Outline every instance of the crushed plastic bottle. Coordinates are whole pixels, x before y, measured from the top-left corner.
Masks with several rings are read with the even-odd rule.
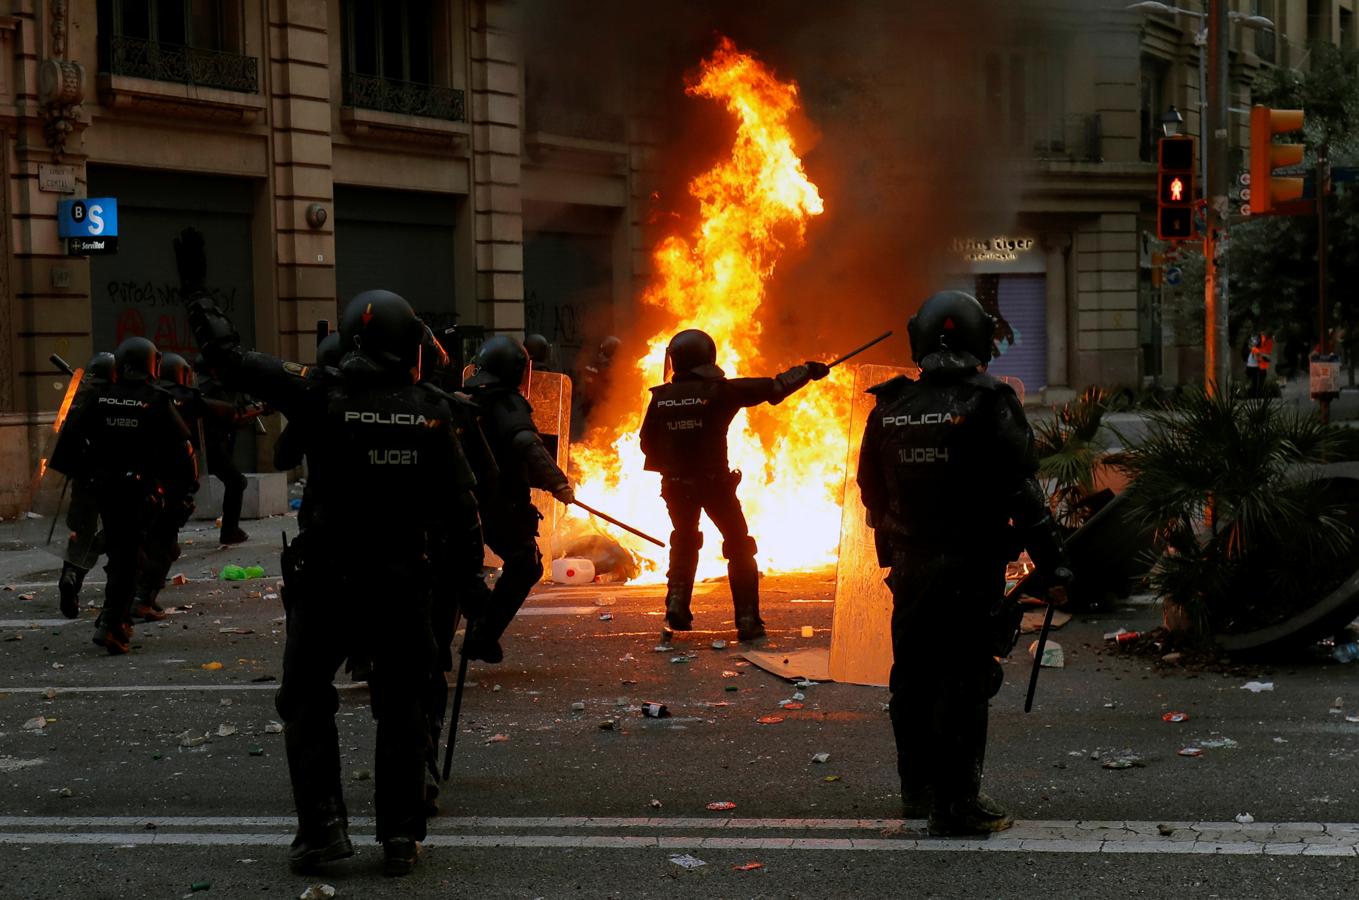
[[[1337,644],[1333,650],[1332,655],[1336,662],[1343,664],[1351,662],[1359,658],[1359,642],[1349,642],[1342,644]]]

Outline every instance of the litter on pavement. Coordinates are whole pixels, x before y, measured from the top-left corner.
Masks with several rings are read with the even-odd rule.
[[[669,861],[685,869],[694,869],[706,865],[704,861],[689,854],[679,854],[670,856]]]
[[[1064,668],[1064,651],[1060,644],[1049,639],[1044,645],[1043,656],[1039,666],[1049,668]],[[1037,653],[1038,640],[1034,640],[1029,646],[1028,651],[1031,657]]]
[[[1186,721],[1190,718],[1187,713],[1176,711],[1162,714],[1163,721],[1169,723],[1181,723]]]
[[[1251,681],[1241,686],[1241,689],[1251,691],[1252,693],[1271,692],[1274,690],[1274,682],[1269,682]]]
[[[731,801],[714,801],[707,804],[706,807],[709,811],[729,811],[736,809],[736,804]]]

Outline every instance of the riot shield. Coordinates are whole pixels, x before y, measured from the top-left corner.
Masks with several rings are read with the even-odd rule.
[[[549,453],[553,456],[559,468],[568,472],[569,455],[572,385],[570,378],[563,374],[552,372],[534,372],[529,384],[528,399],[533,408],[533,420]],[[558,525],[561,518],[565,516],[565,509],[551,494],[535,489],[532,493],[534,503],[543,517],[539,531],[539,548],[543,558],[545,573],[550,571],[550,562],[559,555]]]
[[[20,529],[20,540],[27,545],[47,551],[85,569],[91,568],[98,556],[97,509],[83,482],[70,478],[60,469],[72,469],[80,451],[69,439],[63,442],[63,432],[83,380],[84,369],[74,369],[51,426],[40,433],[41,450],[30,488],[30,501]],[[79,540],[68,540],[77,526],[81,529]]]
[[[891,624],[892,596],[884,582],[886,571],[878,566],[873,531],[869,526],[856,478],[859,453],[866,424],[876,399],[866,389],[902,374],[915,378],[919,369],[866,364],[856,367],[849,430],[849,443],[842,500],[842,517],[830,656],[830,677],[837,682],[886,686],[892,661]]]

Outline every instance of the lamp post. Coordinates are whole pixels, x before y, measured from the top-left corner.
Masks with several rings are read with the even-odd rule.
[[[1233,21],[1254,29],[1273,28],[1273,22],[1263,17],[1229,11],[1227,0],[1204,0],[1205,11],[1187,10],[1154,0],[1143,0],[1126,6],[1129,11],[1198,17],[1201,26],[1194,39],[1198,52],[1200,96],[1200,157],[1206,220],[1203,251],[1205,266],[1205,388],[1211,396],[1226,388],[1230,374],[1230,357],[1228,339],[1228,284],[1227,259],[1229,210],[1228,205],[1228,109],[1230,92],[1228,66],[1229,23]],[[1212,58],[1212,79],[1207,78],[1207,63]]]
[[[1167,110],[1160,118],[1160,123],[1164,137],[1173,137],[1177,136],[1184,120],[1182,115],[1173,104]]]

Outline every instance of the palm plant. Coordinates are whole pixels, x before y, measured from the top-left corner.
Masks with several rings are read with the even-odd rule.
[[[1055,520],[1068,531],[1078,528],[1093,513],[1084,502],[1094,491],[1095,478],[1103,448],[1095,441],[1107,406],[1107,395],[1099,388],[1091,385],[1078,398],[1058,408],[1053,418],[1039,421],[1034,425],[1035,449],[1039,459],[1039,475],[1049,486],[1049,500]]]
[[[1119,463],[1133,479],[1127,493],[1134,515],[1155,531],[1160,556],[1148,582],[1166,603],[1166,621],[1195,638],[1262,627],[1284,619],[1333,587],[1353,564],[1354,530],[1345,520],[1344,500],[1327,491],[1325,484],[1308,475],[1308,467],[1336,460],[1342,452],[1344,432],[1268,401],[1247,400],[1240,390],[1210,396],[1200,390],[1188,393],[1171,407],[1150,413],[1146,437],[1131,443]]]

